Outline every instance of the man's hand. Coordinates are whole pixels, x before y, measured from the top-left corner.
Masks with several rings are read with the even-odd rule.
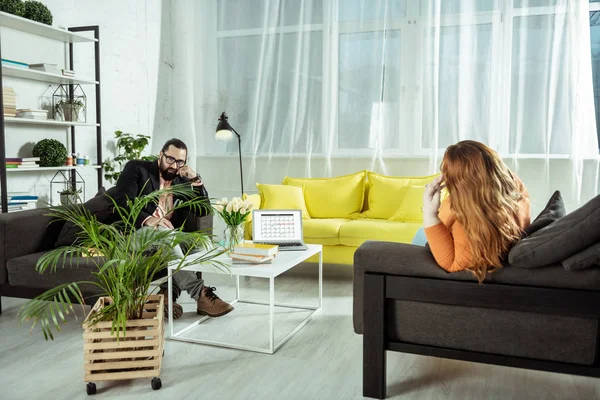
[[[178,172],[179,176],[189,178],[187,179],[192,179],[196,177],[197,175],[195,171],[188,165],[186,165],[181,168],[180,168]]]
[[[170,229],[174,229],[174,227],[170,221],[166,219],[152,216],[147,218],[144,222],[145,225],[148,226],[152,227],[157,228],[160,226]]]

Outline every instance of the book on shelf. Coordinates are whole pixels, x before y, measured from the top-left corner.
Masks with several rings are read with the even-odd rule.
[[[39,165],[39,164],[7,164],[5,165],[7,169],[32,169],[41,167]]]
[[[51,73],[59,75],[61,74],[61,70],[58,66],[57,64],[42,63],[38,63],[36,64],[29,64],[29,68],[35,70]]]
[[[43,110],[23,109],[17,109],[16,112],[16,116],[19,118],[24,118],[40,120],[47,120],[47,116],[48,112],[47,110]]]
[[[34,161],[6,161],[6,164],[9,165],[36,165],[38,164]]]
[[[37,202],[39,198],[37,195],[11,195],[9,192],[7,196],[8,201],[29,202]]]
[[[244,242],[234,247],[234,253],[239,254],[247,255],[264,256],[271,256],[277,254],[278,250],[278,245],[273,245],[261,244],[249,242]]]
[[[10,66],[15,67],[27,69],[29,68],[29,64],[18,61],[6,59],[2,58],[1,61],[2,65]]]
[[[7,157],[6,159],[5,157],[5,161],[15,161],[19,162],[34,161],[32,162],[40,161],[40,157],[15,157],[11,158]]]
[[[238,254],[234,252],[229,254],[232,259],[233,263],[244,263],[259,264],[270,263],[274,259],[275,255],[265,256],[259,256],[243,254]]]

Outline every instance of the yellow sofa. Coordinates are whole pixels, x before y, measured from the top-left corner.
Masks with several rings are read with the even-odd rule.
[[[361,171],[354,174],[331,178],[285,178],[281,185],[269,185],[257,184],[259,194],[244,195],[244,199],[251,201],[255,209],[303,209],[303,233],[306,244],[323,244],[323,259],[324,263],[345,264],[353,264],[354,251],[364,242],[370,240],[410,243],[416,232],[422,225],[422,198],[425,185],[433,180],[437,175],[416,177],[387,176],[368,171]],[[249,217],[245,224],[245,238],[251,239],[252,221]]]

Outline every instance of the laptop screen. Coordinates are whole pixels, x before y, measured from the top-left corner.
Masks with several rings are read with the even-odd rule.
[[[253,210],[253,241],[270,241],[274,242],[281,241],[302,241],[302,222],[300,210]]]

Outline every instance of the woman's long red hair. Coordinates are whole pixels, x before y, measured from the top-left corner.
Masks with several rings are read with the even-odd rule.
[[[483,144],[475,141],[465,140],[447,148],[442,163],[441,169],[450,198],[450,206],[458,221],[462,224],[469,239],[473,256],[473,265],[470,269],[481,283],[486,274],[502,266],[502,258],[520,238],[522,231],[518,223],[519,201],[522,197],[518,181],[506,166],[498,154]]]

